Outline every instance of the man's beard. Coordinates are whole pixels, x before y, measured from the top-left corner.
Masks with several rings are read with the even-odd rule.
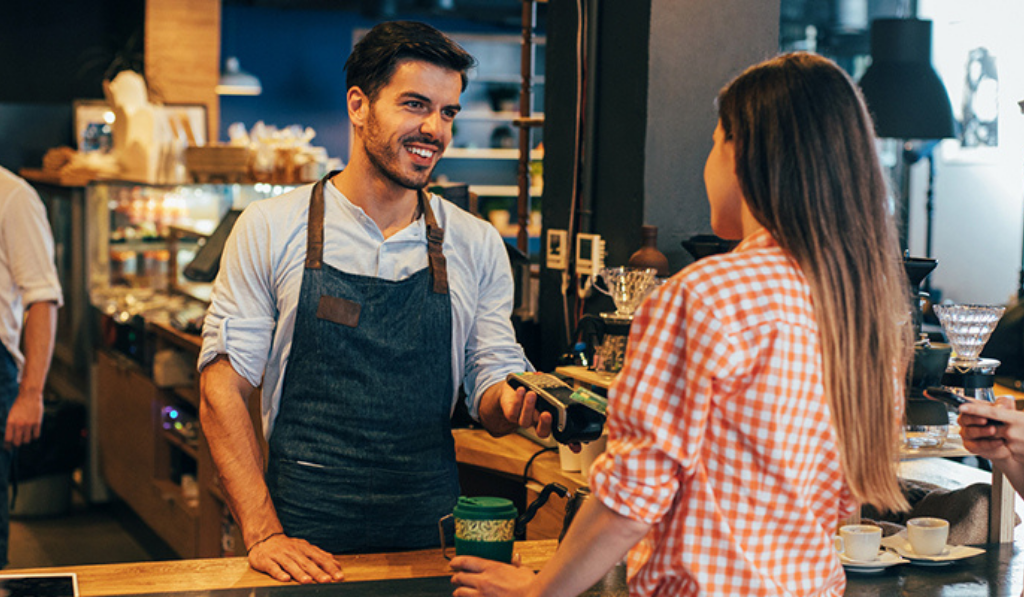
[[[399,156],[387,140],[382,138],[377,120],[371,107],[366,127],[366,137],[364,141],[364,148],[370,161],[380,174],[392,182],[404,188],[412,190],[420,190],[426,186],[437,163],[436,160],[430,168],[413,165],[416,173],[422,173],[422,177],[404,175],[399,165]],[[404,148],[405,143],[414,142],[433,145],[439,153],[443,148],[434,140],[417,135],[413,135],[400,140],[400,146]]]

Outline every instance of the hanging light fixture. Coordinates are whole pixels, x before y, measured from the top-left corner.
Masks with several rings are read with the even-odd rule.
[[[217,95],[247,95],[251,96],[260,95],[262,91],[261,83],[257,77],[245,71],[241,70],[239,61],[237,57],[231,56],[226,59],[216,90]]]
[[[907,140],[937,139],[953,137],[955,132],[951,103],[944,86],[931,64],[932,22],[927,20],[886,18],[874,20],[871,25],[870,40],[872,62],[859,83],[874,119],[878,137]]]

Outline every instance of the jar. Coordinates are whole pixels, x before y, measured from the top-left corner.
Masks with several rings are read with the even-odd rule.
[[[631,255],[628,262],[629,267],[642,269],[649,268],[657,270],[657,276],[663,278],[669,275],[668,261],[666,256],[657,248],[657,234],[658,230],[657,226],[649,225],[643,225],[641,229],[641,248]]]

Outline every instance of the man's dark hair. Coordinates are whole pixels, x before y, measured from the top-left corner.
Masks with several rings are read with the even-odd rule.
[[[476,65],[476,60],[453,40],[433,27],[424,23],[411,21],[393,21],[379,24],[371,29],[355,46],[345,64],[347,89],[357,86],[373,101],[380,89],[387,85],[400,62],[407,59],[420,60],[458,72],[462,80],[462,90],[465,90],[468,80],[466,71]]]

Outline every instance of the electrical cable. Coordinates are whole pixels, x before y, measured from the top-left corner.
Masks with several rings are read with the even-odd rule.
[[[578,320],[579,303],[574,317],[570,317],[568,290],[574,285],[575,269],[575,261],[572,250],[575,246],[575,239],[578,232],[577,211],[580,189],[579,180],[582,155],[581,147],[584,112],[583,108],[585,71],[584,43],[587,25],[583,0],[576,0],[577,15],[575,77],[575,113],[573,159],[573,168],[570,201],[570,209],[567,228],[567,241],[570,258],[563,276],[561,288],[563,301],[563,312],[567,345],[573,345],[573,331]]]
[[[542,454],[554,451],[558,448],[554,447],[547,447],[538,451],[531,456],[525,465],[522,478],[523,478],[523,483],[525,486],[530,479],[529,475],[529,471],[535,459]]]

